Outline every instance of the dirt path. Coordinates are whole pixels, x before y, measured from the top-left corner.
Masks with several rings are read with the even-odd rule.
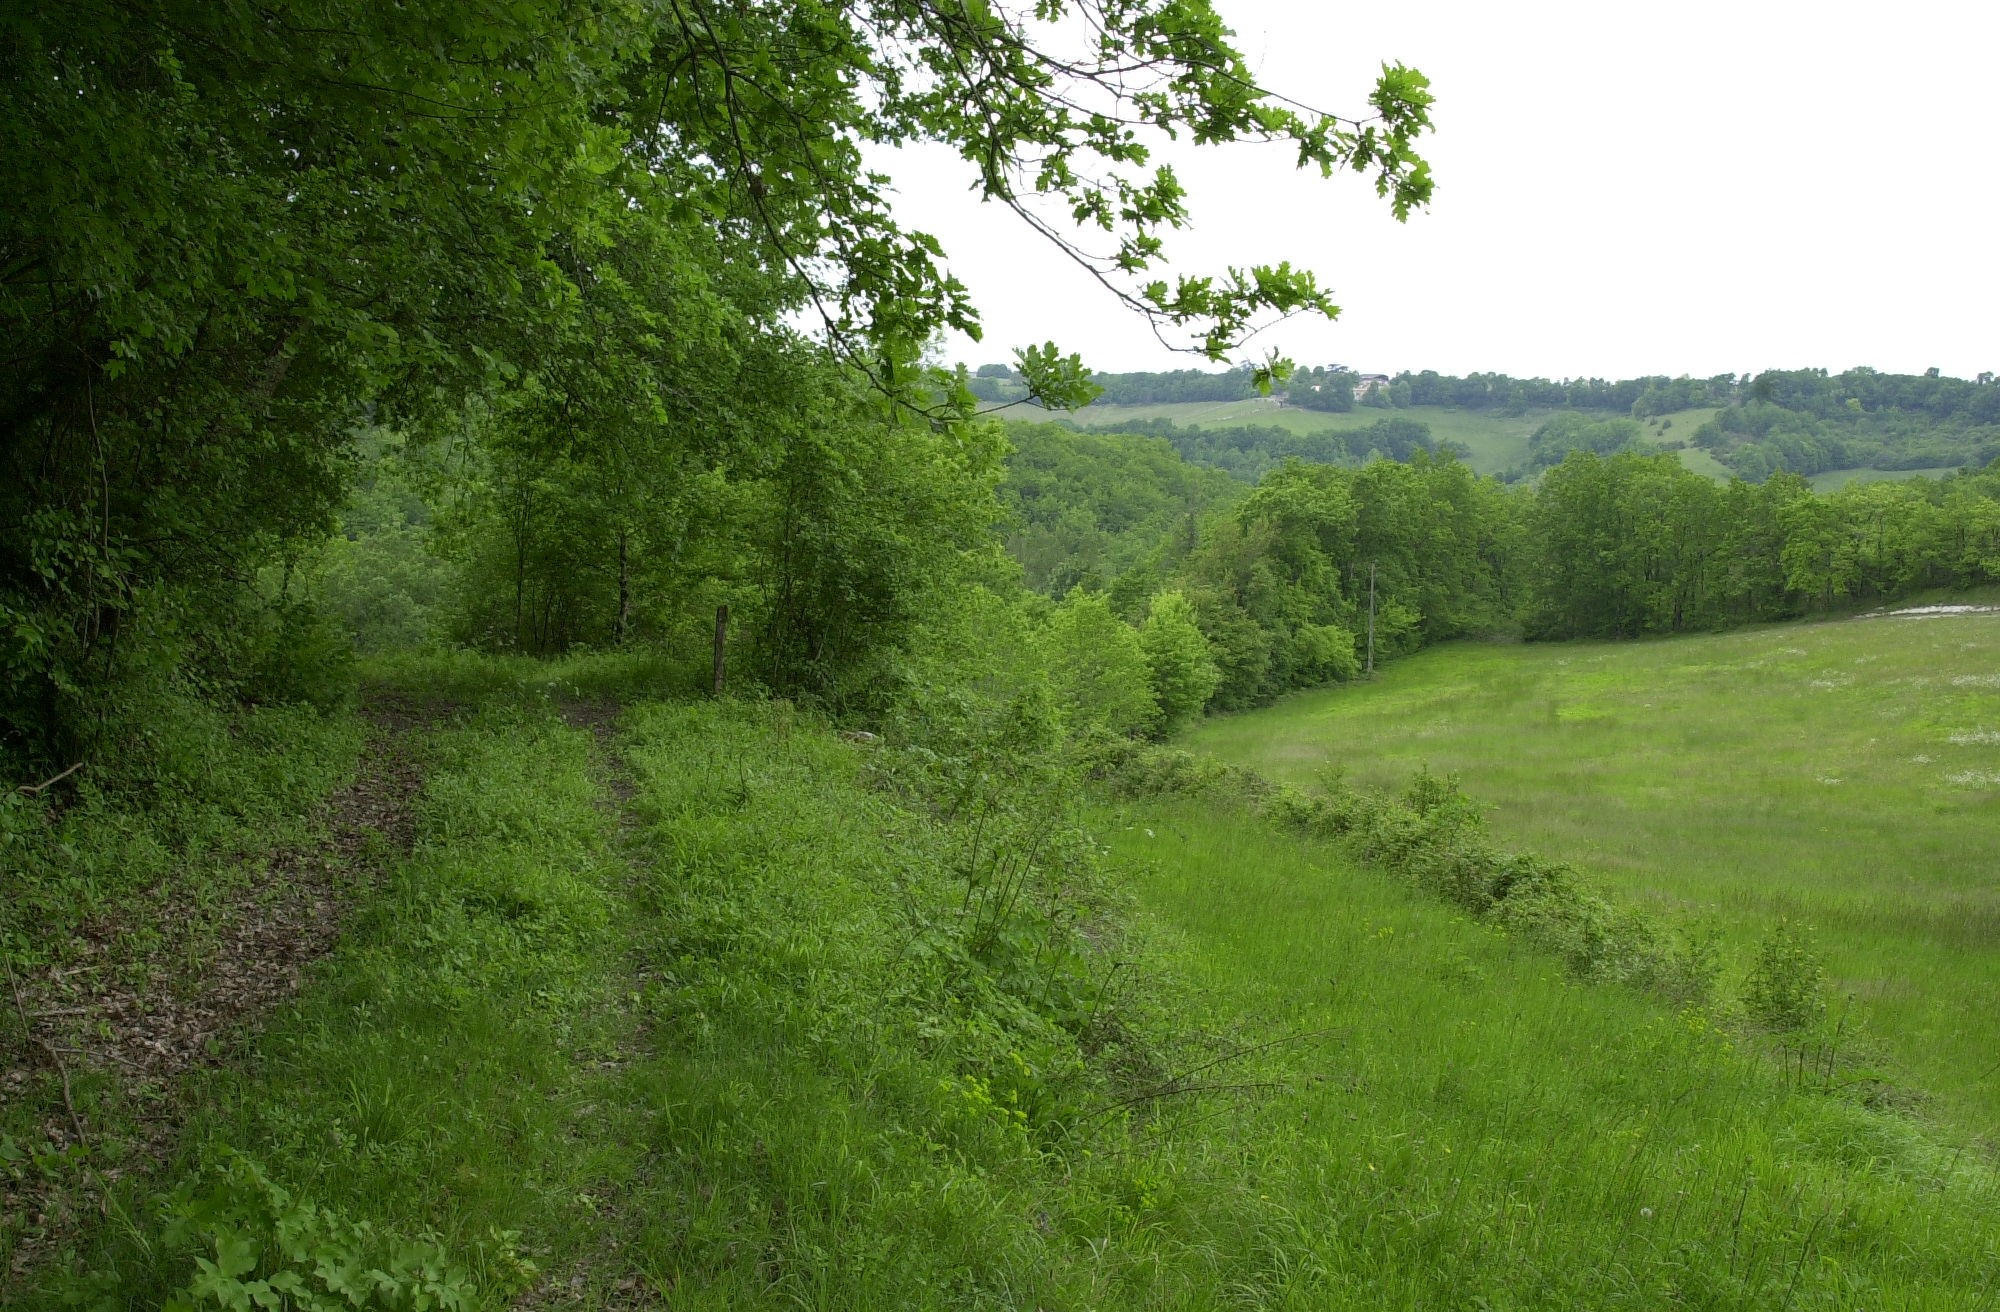
[[[609,1103],[619,1097],[618,1084],[635,1063],[643,1063],[652,1053],[653,1035],[636,1000],[643,997],[655,974],[647,951],[649,937],[637,928],[649,922],[643,907],[642,885],[652,871],[652,858],[641,836],[642,825],[632,806],[639,787],[618,746],[618,730],[624,709],[613,703],[572,701],[558,707],[564,723],[592,734],[596,748],[601,805],[617,826],[617,856],[623,868],[614,885],[629,905],[620,922],[635,929],[626,948],[623,977],[614,993],[623,1038],[615,1050],[600,1056],[587,1076],[603,1090],[595,1100]],[[550,1272],[511,1305],[526,1312],[555,1312],[559,1309],[646,1309],[664,1306],[647,1281],[632,1269],[621,1253],[642,1221],[619,1200],[635,1193],[631,1180],[621,1188],[604,1190],[593,1247],[566,1269]]]
[[[194,1068],[226,1060],[269,1012],[297,994],[311,965],[332,950],[356,898],[411,849],[415,834],[415,801],[424,781],[412,735],[442,710],[374,699],[361,712],[371,726],[352,781],[324,801],[317,842],[268,853],[246,881],[212,906],[191,911],[166,893],[85,927],[81,950],[59,965],[4,981],[10,1031],[26,1038],[0,1051],[0,1095],[19,1096],[33,1089],[37,1068],[51,1072],[62,1090],[43,1121],[48,1146],[60,1150],[83,1141],[99,1163],[83,1192],[95,1193],[105,1182],[152,1165],[170,1142],[182,1119],[170,1093],[175,1080]],[[73,1190],[6,1184],[0,1176],[0,1210],[26,1220],[11,1266],[22,1272],[72,1227],[75,1210],[92,1201]],[[80,1105],[73,1090],[87,1079],[111,1084],[107,1115]],[[135,916],[156,918],[141,957],[128,950]]]

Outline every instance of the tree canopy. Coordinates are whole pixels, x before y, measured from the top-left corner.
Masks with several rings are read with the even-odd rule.
[[[975,409],[970,391],[919,368],[925,345],[945,327],[978,335],[978,317],[935,239],[900,222],[866,149],[920,142],[948,144],[968,165],[977,197],[1012,208],[1176,345],[1219,360],[1269,316],[1335,310],[1312,275],[1283,264],[1168,276],[1166,237],[1189,217],[1181,184],[1151,153],[1159,139],[1283,141],[1301,167],[1365,175],[1399,217],[1426,202],[1432,183],[1415,143],[1429,125],[1427,82],[1414,70],[1386,66],[1356,117],[1327,115],[1261,89],[1207,0],[1089,0],[1081,5],[789,0],[555,4],[545,0],[271,0],[256,4],[143,0],[111,7],[10,6],[0,21],[0,342],[10,366],[0,381],[0,736],[37,756],[67,751],[142,647],[151,667],[240,687],[252,625],[208,621],[244,604],[269,609],[259,576],[325,536],[352,481],[362,434],[386,431],[467,451],[488,510],[535,517],[563,487],[568,548],[516,536],[515,638],[529,631],[526,561],[612,548],[620,593],[633,586],[635,549],[683,563],[707,551],[716,579],[755,574],[704,532],[742,510],[711,483],[799,467],[790,433],[813,403],[779,375],[820,378],[806,391],[869,424],[953,424]],[[1030,391],[1057,405],[1088,397],[1083,364],[1049,344],[1016,354]],[[843,377],[829,380],[805,359],[830,352]]]

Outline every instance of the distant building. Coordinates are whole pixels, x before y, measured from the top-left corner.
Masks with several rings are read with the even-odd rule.
[[[1361,400],[1374,388],[1378,386],[1386,389],[1391,381],[1390,376],[1376,373],[1357,374],[1353,387],[1353,395],[1356,400]]]

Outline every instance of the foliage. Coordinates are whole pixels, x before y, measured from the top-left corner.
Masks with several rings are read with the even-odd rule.
[[[311,554],[344,500],[367,429],[473,445],[471,503],[515,529],[512,604],[469,621],[479,636],[541,651],[632,634],[634,540],[659,559],[712,509],[698,494],[725,451],[770,474],[799,425],[798,394],[783,386],[787,315],[816,315],[825,351],[888,403],[946,426],[971,414],[976,398],[918,364],[935,332],[978,325],[934,238],[900,226],[862,147],[937,141],[964,159],[981,198],[1011,207],[1155,326],[1219,360],[1271,315],[1336,312],[1312,275],[1283,263],[1163,278],[1164,234],[1188,222],[1184,191],[1170,169],[1149,164],[1149,139],[1186,131],[1198,142],[1281,141],[1301,167],[1366,174],[1399,218],[1427,202],[1432,183],[1414,144],[1429,127],[1430,92],[1417,71],[1384,67],[1361,120],[1319,113],[1260,89],[1206,0],[1089,6],[1101,38],[1074,49],[1064,18],[1051,9],[884,0],[851,10],[797,2],[750,9],[700,0],[671,7],[335,3],[288,0],[252,11],[156,1],[88,13],[9,12],[4,33],[0,255],[8,379],[0,394],[0,749],[44,765],[92,747],[123,682],[147,662],[203,663],[147,644],[166,631],[214,645],[204,675],[224,694],[240,672],[217,617],[263,601],[245,581]],[[1031,390],[1060,405],[1088,399],[1081,362],[1043,346],[1019,356]],[[815,683],[821,655],[780,603],[764,628],[783,682]],[[463,557],[502,578],[488,539]],[[1087,250],[1069,224],[1107,239],[1109,254]]]
[[[1196,612],[1183,593],[1168,590],[1153,597],[1140,636],[1151,686],[1158,708],[1158,733],[1170,735],[1200,715],[1221,680],[1221,672],[1212,658],[1209,641],[1199,628]]]
[[[1667,456],[1616,455],[1605,459],[1580,451],[1547,472],[1527,509],[1525,546],[1534,585],[1526,604],[1525,627],[1530,637],[1631,636],[1794,617],[1814,609],[1830,610],[1843,601],[1890,601],[1925,588],[1975,586],[1992,581],[2000,469],[1931,482],[1857,484],[1820,498],[1795,474],[1718,486]]]
[[[1008,551],[1020,562],[1028,587],[1057,598],[1079,585],[1102,590],[1135,572],[1154,579],[1192,548],[1199,535],[1199,520],[1211,510],[1230,505],[1244,494],[1233,480],[1186,463],[1158,439],[1077,433],[1049,424],[1014,424],[1005,430],[1010,449],[998,493],[1006,515],[1001,528]]]
[[[1824,967],[1813,945],[1810,930],[1781,917],[1758,945],[1742,993],[1744,1005],[1752,1019],[1778,1033],[1795,1033],[1811,1028],[1823,1015],[1826,1008]]]
[[[1648,448],[1642,440],[1642,426],[1633,420],[1621,418],[1591,418],[1574,410],[1556,414],[1534,431],[1530,439],[1530,462],[1533,469],[1558,464],[1573,451],[1586,451],[1601,455],[1610,455],[1628,451],[1643,452]]]
[[[7,898],[0,902],[0,951],[9,961],[43,963],[60,958],[87,921],[144,894],[163,906],[195,906],[244,877],[243,866],[273,847],[302,839],[313,825],[313,809],[352,769],[362,732],[346,715],[324,715],[306,706],[254,707],[226,713],[199,699],[178,696],[148,705],[150,741],[117,769],[94,765],[35,798],[11,785],[0,796],[0,863],[8,872]]]
[[[1979,381],[1943,378],[1935,369],[1922,376],[1889,374],[1862,367],[1831,376],[1824,370],[1766,371],[1739,388],[1739,403],[1722,410],[1692,438],[1745,479],[1758,482],[1782,471],[1808,475],[1839,468],[1868,467],[1890,470],[1987,465],[2000,458],[2000,391],[1986,375]]]
[[[409,1241],[377,1233],[368,1222],[351,1222],[294,1195],[272,1182],[257,1164],[241,1155],[225,1154],[218,1178],[204,1190],[183,1189],[167,1206],[170,1219],[161,1237],[176,1249],[198,1242],[213,1255],[195,1258],[196,1277],[163,1303],[168,1312],[190,1312],[209,1307],[249,1312],[257,1308],[284,1307],[306,1312],[332,1312],[352,1308],[409,1309],[470,1309],[480,1305],[479,1291],[465,1271],[453,1266],[435,1239]],[[523,1287],[534,1276],[533,1265],[520,1265]]]
[[[1058,702],[1072,731],[1081,734],[1096,729],[1119,735],[1137,734],[1152,726],[1162,712],[1152,683],[1152,667],[1142,635],[1114,614],[1104,596],[1073,589],[1051,613],[1039,641],[1042,660]]]
[[[1188,462],[1224,470],[1241,481],[1254,484],[1273,469],[1294,458],[1310,463],[1358,464],[1371,459],[1412,460],[1418,452],[1463,457],[1466,452],[1457,444],[1435,440],[1427,424],[1403,417],[1385,417],[1363,427],[1334,432],[1296,433],[1284,428],[1250,424],[1218,428],[1180,425],[1171,420],[1121,420],[1091,428],[1093,433],[1134,433],[1163,438]]]
[[[1289,689],[1351,676],[1362,667],[1372,594],[1377,658],[1502,622],[1510,589],[1511,512],[1501,490],[1453,461],[1419,458],[1408,464],[1379,460],[1357,469],[1291,464],[1267,477],[1227,523],[1218,523],[1184,567],[1185,584],[1224,673],[1215,698],[1224,707],[1254,704]]]

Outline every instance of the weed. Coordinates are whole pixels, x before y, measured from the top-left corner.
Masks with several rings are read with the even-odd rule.
[[[1815,1026],[1826,1013],[1825,971],[1808,928],[1781,917],[1759,944],[1741,994],[1749,1017],[1775,1033],[1796,1034]]]

